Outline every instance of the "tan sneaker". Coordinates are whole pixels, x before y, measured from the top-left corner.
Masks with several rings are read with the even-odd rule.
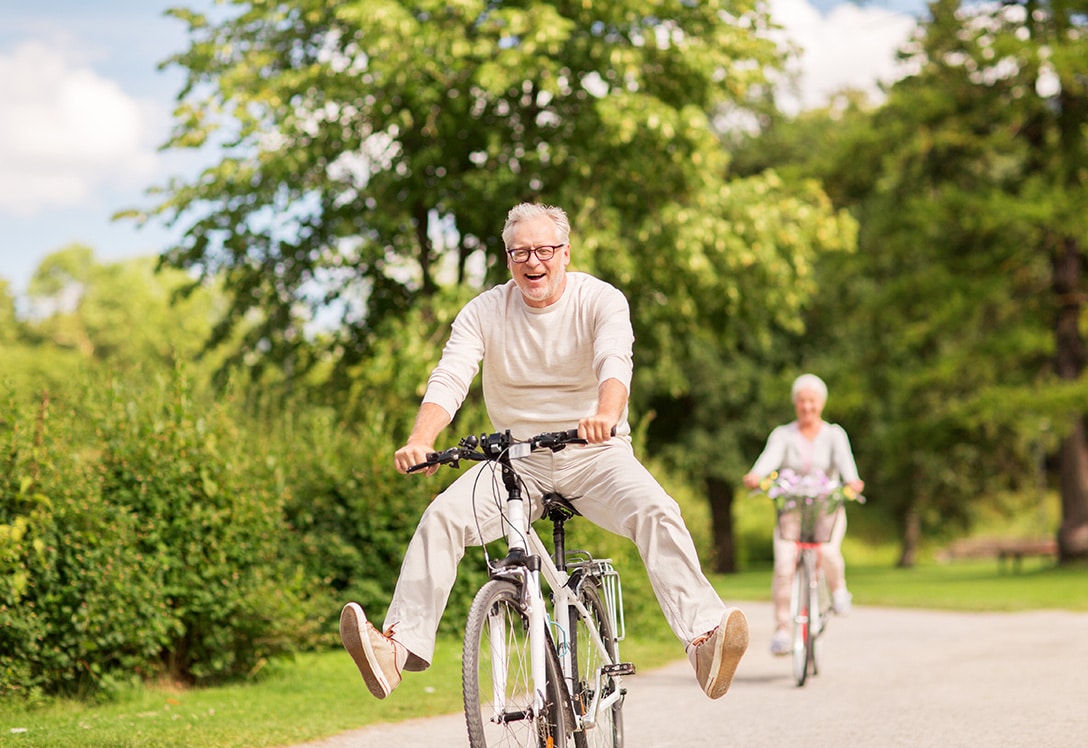
[[[740,660],[747,648],[749,639],[748,622],[742,611],[730,607],[723,616],[719,626],[693,641],[688,651],[689,659],[695,669],[697,681],[710,699],[718,699],[728,691]]]
[[[407,658],[407,649],[392,639],[392,630],[386,633],[379,632],[366,618],[363,609],[357,603],[351,602],[344,607],[340,619],[340,635],[343,644],[354,661],[371,693],[379,699],[384,699],[398,686],[402,679],[401,672]]]

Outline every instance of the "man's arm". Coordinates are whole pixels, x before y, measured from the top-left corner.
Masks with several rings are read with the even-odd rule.
[[[440,406],[429,402],[424,402],[419,409],[413,429],[405,445],[396,451],[394,457],[396,469],[404,475],[409,467],[425,462],[428,454],[434,452],[434,442],[438,435],[453,420],[448,412]],[[421,472],[431,475],[438,470],[437,465]]]
[[[609,378],[600,384],[599,389],[597,413],[593,416],[582,419],[579,423],[579,436],[586,439],[590,443],[601,443],[610,440],[612,428],[618,424],[628,401],[628,392],[626,386],[616,378]]]

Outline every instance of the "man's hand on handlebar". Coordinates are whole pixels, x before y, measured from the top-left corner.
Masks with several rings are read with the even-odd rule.
[[[611,417],[599,414],[580,420],[578,426],[578,434],[580,438],[584,438],[589,444],[594,444],[606,442],[614,435],[615,419]]]
[[[397,471],[402,474],[407,474],[408,468],[426,462],[429,455],[435,452],[433,445],[429,445],[410,442],[395,452],[394,459]],[[441,465],[435,464],[417,472],[427,475],[433,475]]]

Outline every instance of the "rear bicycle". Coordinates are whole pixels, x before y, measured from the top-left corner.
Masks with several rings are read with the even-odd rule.
[[[820,638],[826,627],[831,607],[831,600],[823,570],[820,564],[820,545],[830,540],[842,501],[829,496],[783,496],[778,499],[778,528],[781,539],[796,542],[798,555],[791,594],[792,654],[793,673],[799,688],[805,684],[808,675],[817,675],[821,647]]]

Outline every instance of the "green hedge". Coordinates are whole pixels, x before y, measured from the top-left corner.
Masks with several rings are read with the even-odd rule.
[[[286,402],[258,409],[237,394],[208,395],[177,370],[159,380],[101,381],[89,375],[48,399],[7,397],[0,418],[4,465],[0,478],[0,697],[38,698],[52,693],[108,696],[119,683],[165,678],[199,684],[254,676],[269,658],[317,647],[340,647],[336,626],[340,609],[350,599],[362,603],[376,624],[384,617],[409,539],[432,496],[460,474],[446,468],[433,477],[399,475],[391,464],[400,428],[389,424],[378,406],[348,428],[335,408]],[[623,576],[629,626],[660,629],[661,617],[633,544],[578,521],[572,525],[571,543],[614,558]],[[460,636],[473,595],[486,578],[480,549],[468,549],[441,625],[444,635]],[[483,418],[471,405],[447,433],[451,442]]]
[[[62,399],[35,415],[21,412],[11,397],[3,424],[10,443],[0,497],[0,678],[0,694],[77,693],[107,690],[117,679],[168,677],[189,682],[210,682],[255,672],[270,657],[295,650],[307,634],[305,598],[309,586],[296,552],[288,545],[281,500],[273,491],[265,461],[252,452],[224,409],[201,404],[184,377],[178,375],[160,386],[129,389],[119,384],[87,389],[66,404]]]

